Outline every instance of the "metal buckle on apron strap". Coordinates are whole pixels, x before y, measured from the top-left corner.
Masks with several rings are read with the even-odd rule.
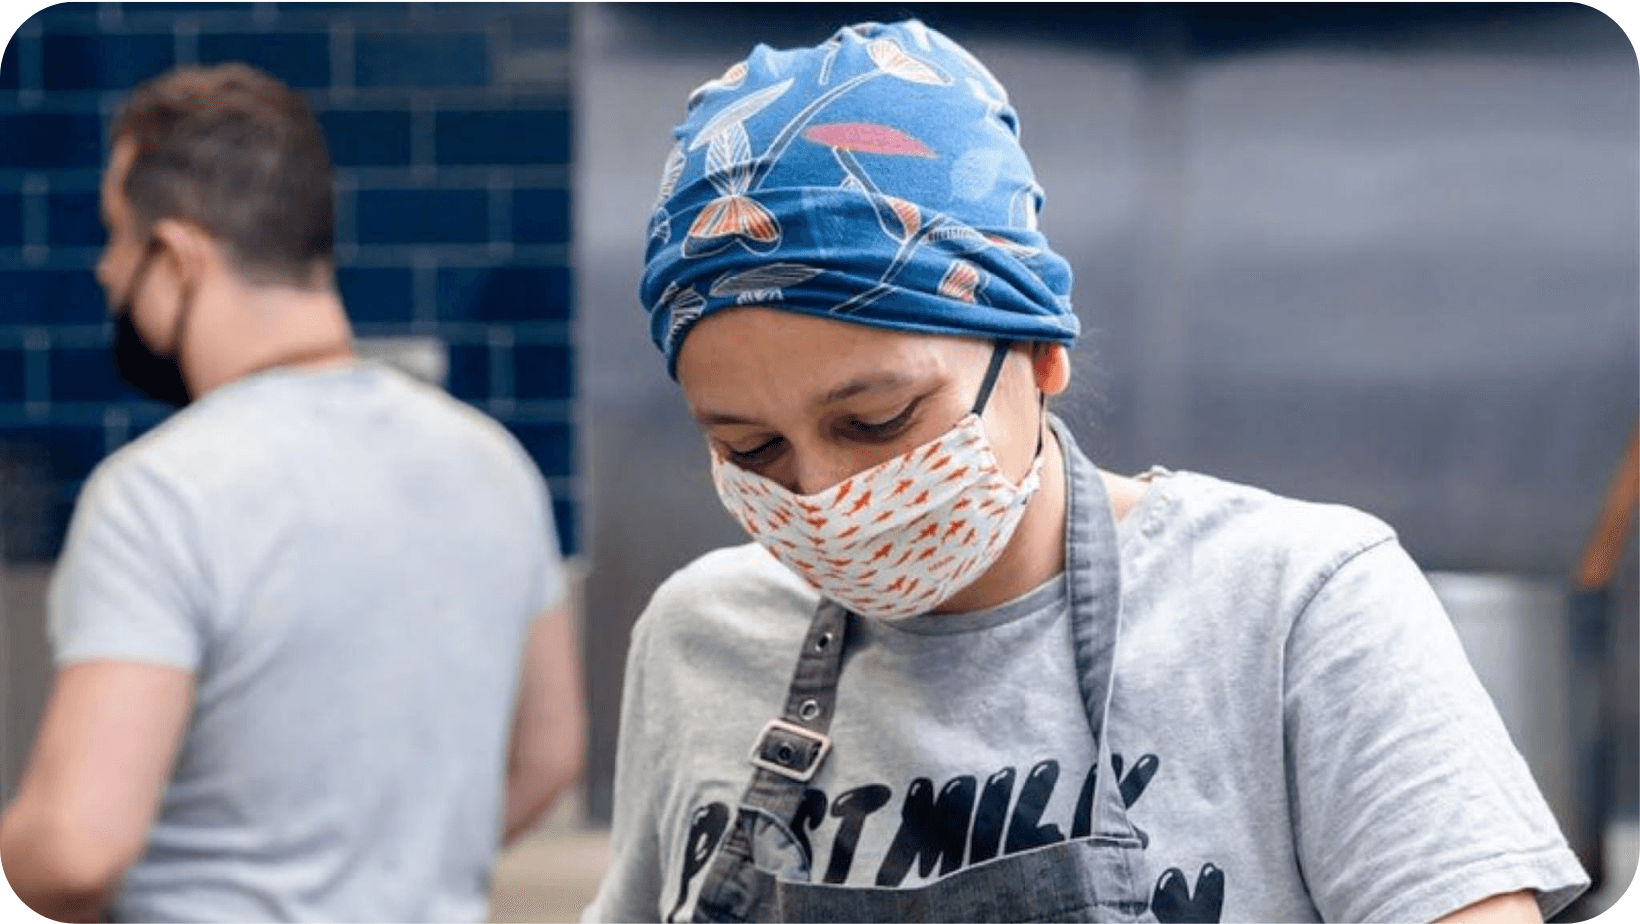
[[[751,764],[800,782],[806,782],[814,776],[832,744],[829,737],[781,719],[772,719],[765,725],[749,755]]]

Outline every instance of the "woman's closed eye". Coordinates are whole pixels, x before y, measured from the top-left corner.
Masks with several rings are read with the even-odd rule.
[[[738,450],[731,446],[725,445],[731,460],[742,467],[754,467],[766,463],[772,459],[779,447],[784,444],[784,438],[776,436],[771,438],[760,444],[745,450]]]
[[[914,413],[922,401],[921,396],[911,402],[901,411],[891,418],[878,422],[874,422],[857,418],[849,422],[850,433],[856,437],[876,441],[884,441],[900,435],[908,426],[912,420]]]

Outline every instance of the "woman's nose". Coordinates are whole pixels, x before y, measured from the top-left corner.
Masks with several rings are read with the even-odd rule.
[[[800,449],[794,448],[793,484],[787,485],[789,489],[804,495],[811,495],[825,490],[843,481],[858,470],[854,459],[847,454],[832,448],[805,447]]]

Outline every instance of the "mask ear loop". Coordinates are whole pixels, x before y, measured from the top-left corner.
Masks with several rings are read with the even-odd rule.
[[[971,409],[971,414],[982,415],[1008,353],[1012,345],[1012,341],[1004,340],[997,340],[987,369],[975,402]]]
[[[982,414],[998,378],[1003,364],[1013,345],[1012,341],[998,339],[996,343],[977,397],[970,412],[977,416]],[[1033,458],[1041,454],[1043,443],[1046,392],[1039,392],[1039,417],[1038,438]]]

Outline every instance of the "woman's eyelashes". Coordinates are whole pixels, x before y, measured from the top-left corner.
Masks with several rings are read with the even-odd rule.
[[[911,400],[905,407],[886,419],[857,415],[842,415],[831,428],[836,441],[877,445],[893,441],[911,430],[917,418],[917,412],[926,395]],[[787,439],[775,434],[742,450],[725,441],[719,441],[727,458],[741,467],[754,470],[768,466],[776,460],[787,446]]]
[[[882,442],[890,440],[902,434],[911,424],[915,412],[923,400],[920,396],[905,406],[901,411],[889,419],[875,422],[857,417],[848,420],[846,424],[849,436],[871,442]]]
[[[776,436],[750,449],[742,451],[726,445],[731,460],[743,467],[756,467],[771,461],[775,454],[775,450],[784,443],[784,438]]]

